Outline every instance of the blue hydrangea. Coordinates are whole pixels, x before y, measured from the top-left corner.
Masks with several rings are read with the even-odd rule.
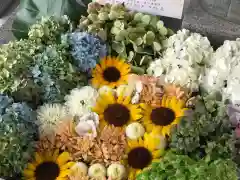
[[[0,153],[0,157],[1,161],[0,166],[0,177],[11,177],[17,174],[22,172],[28,162],[34,154],[34,151],[36,144],[35,140],[38,134],[38,130],[36,120],[36,112],[31,109],[26,103],[14,103],[12,98],[4,95],[0,95]]]
[[[97,37],[88,33],[84,32],[77,32],[69,34],[69,41],[71,48],[71,54],[73,57],[77,67],[78,67],[80,71],[86,72],[90,72],[96,65],[99,61],[99,60],[107,55],[107,46]]]
[[[2,115],[5,111],[5,110],[13,101],[13,99],[8,97],[9,96],[7,96],[0,94],[0,115]]]

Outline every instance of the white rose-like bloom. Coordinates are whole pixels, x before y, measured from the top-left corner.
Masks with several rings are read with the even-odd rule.
[[[83,174],[81,175],[86,176],[88,173],[88,168],[86,164],[82,162],[78,162],[74,164],[75,165],[71,167],[71,173],[74,177],[74,175]]]
[[[141,136],[142,138],[145,132],[145,130],[143,126],[143,125],[137,122],[136,122],[129,124],[126,128],[126,136],[130,139],[134,140],[140,138]]]
[[[80,136],[86,136],[93,137],[97,137],[97,128],[99,124],[99,118],[98,114],[94,113],[95,112],[90,112],[90,113],[83,115],[80,119],[79,117],[79,122],[77,126],[75,128],[76,133]]]
[[[57,126],[58,123],[68,116],[68,113],[66,107],[60,104],[44,104],[44,105],[39,107],[37,111],[37,120],[38,118],[40,136],[43,136],[52,134],[55,130]]]
[[[126,170],[124,166],[120,164],[112,164],[108,167],[107,172],[108,177],[112,179],[113,180],[121,180],[125,178],[127,173],[126,174]]]
[[[102,164],[97,163],[92,165],[91,165],[89,169],[88,170],[88,176],[92,178],[101,178],[106,177],[107,172],[106,169]]]
[[[83,114],[91,112],[91,106],[92,108],[95,104],[98,94],[97,90],[90,86],[85,86],[81,88],[76,88],[71,91],[69,95],[65,96],[65,101],[66,99],[65,105],[67,106],[69,113],[73,116],[82,116]]]
[[[147,70],[147,73],[156,77],[160,76],[165,73],[165,81],[169,82],[189,88],[193,90],[197,89],[201,80],[203,71],[205,65],[208,65],[213,52],[213,50],[207,38],[208,37],[204,37],[197,33],[191,33],[187,30],[184,29],[179,31],[168,39],[164,41],[164,46],[166,49],[164,53],[163,52],[163,57],[152,62]]]
[[[231,92],[235,84],[239,84],[240,72],[239,74],[240,60],[240,39],[235,40],[237,41],[228,41],[230,40],[225,41],[223,45],[217,49],[210,61],[211,62],[210,66],[206,69],[206,72],[204,78],[203,77],[202,87],[209,92],[214,92],[218,91],[222,92],[225,97],[223,98],[230,98],[231,100]]]

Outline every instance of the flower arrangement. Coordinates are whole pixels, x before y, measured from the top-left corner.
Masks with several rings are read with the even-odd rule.
[[[11,42],[0,47],[0,130],[0,178],[18,177],[28,180],[142,180],[192,179],[237,180],[240,165],[239,126],[240,113],[237,88],[239,84],[237,70],[240,51],[239,40],[233,41],[226,41],[222,47],[214,51],[207,38],[199,34],[183,29],[174,34],[158,17],[152,15],[129,11],[123,4],[107,5],[101,5],[97,3],[90,3],[88,7],[88,15],[81,17],[78,27],[74,27],[67,15],[60,18],[53,17],[44,17],[30,27],[27,39]]]

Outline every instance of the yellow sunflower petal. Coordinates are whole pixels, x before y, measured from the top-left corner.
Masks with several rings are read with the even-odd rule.
[[[102,70],[105,70],[106,66],[107,68],[106,64],[107,58],[106,57],[104,58],[100,61],[100,65]]]
[[[26,169],[23,171],[23,175],[27,178],[30,178],[34,177],[35,173],[35,172],[31,170]]]
[[[59,149],[56,149],[53,154],[52,156],[52,160],[55,161],[56,161],[58,156],[59,156]]]
[[[146,124],[145,127],[147,132],[151,132],[153,130],[154,126],[152,123],[148,123],[150,124]]]
[[[119,95],[118,94],[117,103],[122,104],[122,103],[124,99],[124,91],[121,91]]]
[[[35,171],[36,167],[34,164],[30,163],[28,163],[27,169],[30,170]]]
[[[43,162],[43,158],[41,157],[39,153],[36,152],[35,155],[35,160],[37,163],[38,164],[42,163]]]
[[[153,157],[154,159],[158,158],[162,155],[164,151],[162,150],[156,150],[152,152]]]
[[[145,147],[144,146],[144,142],[142,138],[139,138],[138,140],[139,146]]]
[[[26,179],[28,180],[36,180],[36,178],[34,177],[30,178]]]
[[[92,86],[95,88],[99,88],[100,86],[98,78],[93,78],[91,81]]]
[[[162,127],[162,133],[164,136],[168,135],[169,137],[170,131],[170,126],[166,126]]]
[[[63,178],[67,176],[71,173],[71,170],[64,170],[63,172],[62,170],[59,176],[61,178]]]
[[[161,106],[165,107],[166,97],[166,96],[165,94],[162,98],[161,102]]]
[[[67,160],[68,162],[71,158],[70,154],[68,152],[64,152],[58,156],[57,161],[57,162],[60,167],[66,163],[67,163]]]
[[[139,146],[139,144],[137,140],[129,140],[128,143],[128,145],[130,148],[131,149],[135,148]]]
[[[124,105],[128,105],[130,103],[131,99],[131,98],[132,97],[128,96],[124,98],[123,103]]]
[[[63,171],[72,167],[75,163],[76,162],[69,162],[65,164],[61,167],[61,171]]]
[[[44,161],[52,161],[52,152],[48,151],[45,151],[44,154]]]
[[[96,72],[99,72],[97,73],[102,74],[102,72],[103,72],[101,67],[98,63],[95,68]]]
[[[131,168],[128,176],[128,180],[135,180],[136,176],[136,170],[132,168]]]
[[[69,180],[65,177],[57,177],[56,180]]]

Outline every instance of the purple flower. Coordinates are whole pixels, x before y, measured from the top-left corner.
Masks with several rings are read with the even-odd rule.
[[[235,128],[235,132],[237,137],[239,138],[240,136],[240,107],[238,107],[234,105],[228,105],[227,108],[227,113],[229,117],[230,121]]]

